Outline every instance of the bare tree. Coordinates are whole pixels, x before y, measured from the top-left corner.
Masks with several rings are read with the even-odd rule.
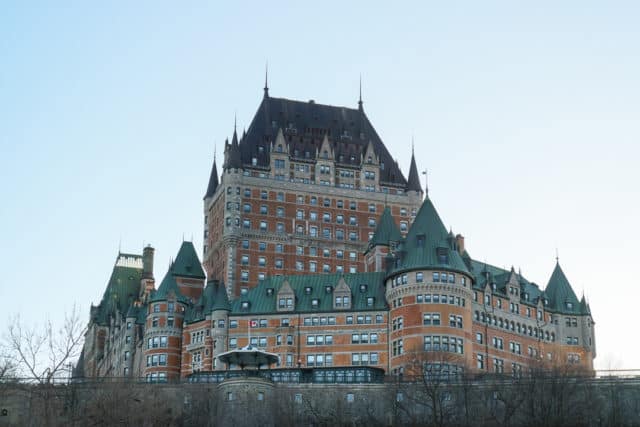
[[[62,326],[56,329],[50,320],[45,322],[44,327],[40,328],[29,326],[22,322],[19,316],[15,316],[10,322],[4,338],[4,347],[6,348],[7,356],[17,375],[36,381],[41,384],[48,384],[61,377],[64,372],[69,369],[69,364],[75,360],[80,353],[82,346],[85,329],[80,319],[80,314],[75,304],[72,311],[66,315]]]

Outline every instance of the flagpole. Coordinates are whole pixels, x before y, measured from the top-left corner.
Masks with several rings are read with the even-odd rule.
[[[251,345],[251,320],[248,320],[248,342],[247,347],[250,347]]]

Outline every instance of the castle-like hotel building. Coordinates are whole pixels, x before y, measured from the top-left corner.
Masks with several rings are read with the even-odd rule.
[[[593,318],[584,297],[579,301],[558,263],[544,290],[512,269],[508,271],[473,259],[465,248],[464,238],[446,229],[429,197],[422,190],[414,156],[406,179],[364,113],[362,100],[355,109],[273,98],[265,86],[264,97],[247,131],[226,143],[221,177],[214,161],[204,201],[204,243],[201,262],[192,243],[185,241],[157,288],[153,271],[153,247],[144,247],[142,255],[119,254],[100,305],[91,307],[91,316],[77,375],[92,377],[143,377],[160,382],[228,368],[215,359],[221,353],[250,344],[280,356],[280,368],[370,366],[383,369],[387,374],[409,375],[427,372],[441,376],[488,372],[520,375],[538,367],[565,366],[591,371],[596,353]]]

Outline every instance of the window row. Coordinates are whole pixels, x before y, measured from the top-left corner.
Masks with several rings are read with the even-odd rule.
[[[310,367],[328,367],[333,366],[333,354],[306,354],[306,365]]]
[[[456,284],[456,275],[452,273],[438,272],[432,272],[432,282],[437,283],[445,283]],[[406,274],[399,275],[392,279],[391,284],[392,288],[399,286],[409,284],[409,273],[404,273]],[[424,283],[425,281],[424,272],[415,272],[415,283]],[[466,286],[467,282],[465,276],[461,276],[459,281],[462,286]]]
[[[442,294],[417,294],[416,297],[416,303],[435,304],[446,304],[455,305],[463,307],[467,306],[465,298],[458,297],[458,296]]]
[[[375,365],[379,363],[379,355],[375,351],[371,353],[352,353],[352,362],[351,360],[352,365]]]
[[[332,345],[333,343],[333,335],[308,335],[306,341],[307,345]]]
[[[365,333],[357,334],[359,333],[354,333],[353,335],[352,333],[352,338],[351,343],[354,344],[377,344],[378,342],[378,334],[376,333]]]
[[[148,338],[147,347],[148,348],[163,348],[167,347],[168,343],[168,339],[167,336],[155,336],[157,337]]]
[[[482,312],[474,311],[474,320],[484,323],[491,324],[495,326],[516,332],[520,334],[526,335],[552,342],[555,342],[555,333],[547,331],[537,327],[523,324],[505,319]]]
[[[439,351],[456,353],[460,354],[464,354],[464,350],[463,339],[458,337],[448,336],[428,335],[424,337],[424,351]]]
[[[155,354],[153,355],[148,355],[146,359],[146,365],[147,367],[156,366],[166,366],[167,364],[167,354]]]

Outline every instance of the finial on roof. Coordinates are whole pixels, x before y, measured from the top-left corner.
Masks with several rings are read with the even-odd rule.
[[[268,89],[269,91],[268,84],[268,60],[265,65],[265,77],[264,96],[265,98],[269,97],[269,94]]]
[[[362,78],[360,74],[359,83],[359,100],[358,102],[359,110],[361,110],[363,109],[362,92]]]
[[[559,254],[557,246],[556,249],[556,263],[559,264]]]
[[[422,173],[425,177],[425,195],[428,196],[428,173],[427,169],[426,169],[422,171]]]
[[[234,112],[234,133],[236,132],[237,126],[237,112]]]

